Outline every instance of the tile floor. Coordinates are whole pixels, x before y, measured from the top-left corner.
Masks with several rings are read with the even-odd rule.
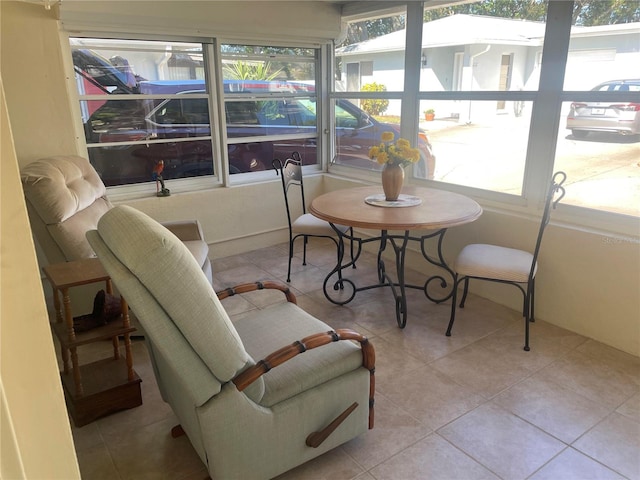
[[[291,284],[302,307],[335,328],[349,327],[369,336],[376,349],[376,428],[318,458],[278,477],[282,480],[301,479],[413,480],[520,479],[542,480],[640,479],[640,359],[539,320],[532,327],[532,351],[522,351],[522,323],[519,313],[473,295],[459,313],[451,338],[444,336],[449,313],[449,304],[436,305],[426,300],[419,290],[410,290],[408,324],[403,331],[396,326],[391,294],[387,288],[360,292],[348,306],[334,306],[323,297],[322,281],[333,261],[334,247],[316,240],[310,247],[307,267],[301,267],[301,258],[295,258]],[[137,339],[133,344],[135,368],[142,378],[143,405],[99,420],[82,428],[72,428],[82,477],[87,480],[128,479],[204,480],[208,472],[184,436],[173,440],[168,433],[177,420],[158,392],[144,343]],[[250,281],[270,279],[285,281],[287,248],[284,244],[214,261],[216,289]],[[242,297],[227,298],[224,303],[231,316],[284,299],[279,292],[253,292]],[[367,253],[350,275],[364,281],[375,279],[374,257]],[[109,341],[81,354],[83,362],[110,350]],[[408,278],[420,278],[416,271],[408,271]]]

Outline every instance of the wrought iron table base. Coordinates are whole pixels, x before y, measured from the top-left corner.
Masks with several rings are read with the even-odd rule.
[[[408,311],[406,289],[415,289],[422,290],[427,298],[435,303],[442,303],[453,296],[454,272],[447,264],[442,253],[442,244],[446,229],[441,229],[429,234],[417,237],[411,236],[408,230],[401,234],[389,234],[387,230],[382,230],[380,236],[367,239],[361,239],[339,231],[332,225],[339,238],[337,266],[326,276],[323,285],[323,290],[326,298],[331,302],[337,305],[345,305],[353,300],[357,292],[384,287],[390,287],[395,300],[396,319],[398,326],[403,329],[406,325]],[[445,270],[452,280],[450,284],[442,274],[434,275],[427,278],[423,285],[406,284],[405,279],[405,263],[406,251],[409,241],[419,242],[422,255],[430,263]],[[361,287],[357,287],[351,279],[344,277],[342,271],[355,263],[361,254],[363,245],[372,242],[380,242],[377,257],[377,265],[378,283]],[[388,245],[393,249],[395,255],[396,273],[397,278],[395,282],[387,272],[382,256]],[[352,261],[343,265],[344,253],[344,237],[357,244],[357,250]],[[345,284],[349,284],[352,291],[351,295],[345,299],[338,299],[331,296],[331,290],[344,292]],[[430,256],[426,251],[425,245],[426,240],[437,239],[437,256]],[[434,296],[429,293],[429,284],[434,281],[439,281],[439,286],[444,292],[443,296]],[[331,284],[330,279],[337,274],[338,278]],[[447,289],[449,285],[453,287]]]

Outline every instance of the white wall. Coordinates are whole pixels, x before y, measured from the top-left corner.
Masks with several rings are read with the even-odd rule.
[[[43,293],[23,195],[6,106],[2,80],[0,75],[0,255],[2,267],[0,291],[0,479],[80,479],[68,417],[66,411]]]

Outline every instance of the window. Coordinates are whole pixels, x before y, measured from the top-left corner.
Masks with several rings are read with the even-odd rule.
[[[615,11],[603,10],[585,26],[579,17],[571,32],[564,84],[564,92],[555,156],[555,166],[567,173],[570,183],[564,203],[622,214],[640,216],[640,114],[640,23],[612,23],[620,20]],[[636,15],[640,20],[640,9],[636,3]],[[633,2],[621,2],[623,6]]]
[[[523,193],[527,148],[533,107],[532,96],[522,92],[536,92],[539,73],[535,64],[537,55],[542,51],[545,31],[544,16],[533,21],[501,17],[501,12],[483,16],[473,12],[489,2],[480,2],[471,6],[460,6],[451,14],[441,10],[425,10],[422,36],[421,54],[430,60],[420,72],[418,121],[421,128],[427,132],[437,160],[432,178],[441,182],[519,196]]]
[[[224,115],[219,121],[226,126],[226,146],[219,147],[211,133],[216,128],[210,109],[216,108],[216,89],[208,79],[215,78],[206,52],[213,51],[211,44],[76,37],[70,41],[89,159],[107,186],[115,186],[151,182],[153,168],[161,159],[164,163],[163,179],[168,180],[215,175],[216,158],[224,158],[222,152],[226,147],[229,174],[257,172],[271,169],[272,159],[299,151],[306,164],[317,165],[319,161],[315,79],[319,49],[225,44],[221,46]]]
[[[473,188],[475,194],[493,201],[534,206],[537,194],[545,190],[542,180],[554,170],[565,170],[569,179],[564,204],[638,216],[640,212],[640,178],[637,161],[640,156],[640,102],[636,85],[640,78],[640,12],[636,2],[550,2],[539,0],[517,4],[517,8],[499,10],[494,1],[479,1],[435,10],[425,1],[422,22],[414,14],[420,6],[408,3],[409,15],[398,11],[394,17],[357,19],[349,29],[346,42],[336,48],[334,99],[349,99],[378,122],[395,126],[393,130],[406,136],[418,131],[416,142],[426,139],[433,154],[428,164],[426,177],[456,188]],[[350,139],[340,134],[337,110],[335,164],[362,167],[339,154],[341,144]],[[361,67],[365,64],[373,66],[366,79],[372,88],[365,92]],[[569,45],[557,42],[573,20]],[[545,35],[554,35],[554,43],[545,48]],[[368,111],[376,101],[383,105],[383,110]],[[552,25],[546,25],[548,9]],[[414,176],[421,179],[415,168]]]
[[[164,161],[163,177],[167,179],[184,178],[214,174],[209,119],[209,95],[204,73],[206,68],[203,44],[168,42],[101,39],[95,38],[71,38],[70,43],[89,159],[107,186],[151,182],[154,165],[160,160]]]
[[[405,36],[404,25],[405,11],[403,6],[393,16],[362,18],[348,24],[346,41],[335,49],[336,68],[332,95],[335,126],[334,138],[335,148],[332,158],[331,166],[347,167],[346,174],[366,175],[370,172],[379,172],[382,166],[368,158],[370,148],[380,143],[382,132],[392,132],[397,139],[401,134],[401,111],[404,86]],[[428,138],[424,134],[416,141],[421,153],[421,158],[414,171],[420,178],[428,178],[433,156]]]
[[[224,80],[224,102],[228,156],[230,164],[230,173],[243,173],[270,169],[274,158],[287,159],[295,150],[299,153],[305,165],[316,165],[320,163],[318,147],[318,119],[316,113],[316,65],[319,55],[318,49],[229,44],[221,44],[222,67]]]

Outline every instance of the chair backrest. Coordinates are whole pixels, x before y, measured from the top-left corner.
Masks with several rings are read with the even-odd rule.
[[[117,288],[127,300],[145,332],[145,336],[152,345],[154,366],[163,395],[174,386],[176,391],[167,392],[171,396],[182,396],[199,405],[219,392],[222,386],[246,367],[255,363],[245,349],[237,332],[196,260],[182,242],[163,226],[143,213],[131,207],[121,205],[113,208],[100,219],[97,229],[86,233],[88,239]],[[265,386],[261,383],[253,392],[246,393],[251,397],[261,397]]]
[[[86,239],[85,234],[88,230],[96,228],[98,221],[112,206],[106,196],[106,188],[99,176],[87,159],[77,156],[55,156],[38,160],[27,165],[21,170],[21,178],[32,229],[49,262],[55,263],[96,256]]]
[[[281,178],[288,220],[290,228],[292,223],[291,205],[289,195],[289,189],[292,185],[300,187],[301,202],[302,214],[306,213],[303,178],[302,171],[302,161],[298,152],[293,152],[290,158],[286,159],[284,163],[279,159],[274,159],[272,165],[276,172]]]
[[[567,177],[565,172],[557,171],[552,177],[545,201],[545,205],[533,255],[533,259],[529,278],[530,282],[534,275],[535,275],[537,260],[544,232],[550,220],[551,210],[556,208],[558,204],[565,195],[565,190],[563,185]]]

